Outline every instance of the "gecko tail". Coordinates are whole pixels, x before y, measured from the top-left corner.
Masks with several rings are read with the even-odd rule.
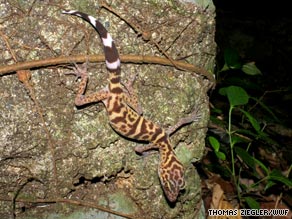
[[[107,31],[105,27],[95,18],[85,13],[77,11],[78,10],[63,10],[62,13],[65,14],[74,15],[80,17],[91,24],[99,34],[101,38],[102,42],[104,46],[105,60],[107,68],[110,72],[115,74],[116,76],[121,74],[120,73],[120,61],[119,54],[116,47],[114,42],[111,36]]]

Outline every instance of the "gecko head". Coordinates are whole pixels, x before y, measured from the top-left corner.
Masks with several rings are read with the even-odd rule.
[[[177,160],[175,156],[172,157],[172,158],[168,160],[170,162],[165,163],[161,163],[158,171],[161,184],[164,192],[167,198],[170,202],[175,202],[178,196],[179,192],[183,189],[185,185],[184,176],[184,170],[182,164]]]

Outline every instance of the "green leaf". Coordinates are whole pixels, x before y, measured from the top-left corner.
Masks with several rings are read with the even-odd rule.
[[[240,109],[241,112],[246,116],[253,127],[258,133],[262,131],[259,129],[261,129],[259,124],[255,118],[248,112],[244,110]]]
[[[246,129],[238,129],[237,128],[236,133],[244,134],[245,135],[249,135],[253,137],[253,138],[257,138],[258,137],[258,133],[256,133],[253,131]]]
[[[234,147],[236,153],[243,161],[244,162],[251,168],[254,170],[255,170],[255,162],[252,156],[248,154],[249,153],[245,150],[239,147]]]
[[[224,59],[227,66],[231,69],[240,69],[242,66],[238,52],[235,50],[230,48],[226,48],[228,49],[225,49],[224,54]]]
[[[222,160],[226,160],[226,157],[224,153],[219,151],[220,147],[220,143],[215,137],[211,136],[208,139],[211,145],[212,146],[217,157]]]
[[[286,177],[282,175],[282,174],[279,170],[276,169],[272,170],[272,171],[269,176],[269,179],[272,180],[280,182],[284,184],[290,188],[292,188],[292,181]]]
[[[248,205],[251,209],[260,209],[260,205],[254,198],[250,197],[244,197],[245,200]]]
[[[226,71],[230,69],[226,63],[225,63],[221,70],[219,71],[221,72]]]
[[[240,143],[246,143],[250,142],[250,140],[246,140],[248,139],[242,137],[238,135],[232,135],[231,138],[232,138],[232,142],[234,145]],[[238,133],[238,130],[236,130],[236,133]]]
[[[271,187],[275,185],[276,185],[276,183],[272,181],[268,181],[264,189],[265,191]]]
[[[254,97],[250,97],[257,102],[258,104],[259,102],[259,105],[271,115],[275,121],[279,121],[279,120],[270,108],[261,101],[258,99]]]
[[[261,71],[256,67],[255,62],[251,62],[244,64],[242,67],[242,71],[248,75],[262,75]]]
[[[239,147],[236,147],[234,148],[236,153],[249,167],[253,169],[256,174],[256,164],[262,168],[265,171],[266,175],[269,175],[269,169],[260,161],[252,156],[245,150]]]
[[[220,143],[219,142],[215,137],[211,136],[208,138],[208,139],[211,145],[215,151],[216,152],[218,152],[220,147]]]
[[[225,87],[220,89],[219,92],[222,95],[224,95],[228,97],[229,102],[231,106],[244,105],[248,103],[249,97],[249,96],[243,88],[236,86],[228,86],[230,87]]]
[[[269,171],[270,172],[268,168],[260,161],[257,159],[253,157],[252,157],[255,163],[258,165],[265,171],[266,175],[269,175]]]
[[[216,156],[220,159],[222,160],[226,160],[226,156],[223,152],[217,151],[215,151]]]
[[[235,131],[237,132],[235,133],[238,133],[251,136],[256,139],[260,139],[261,140],[268,143],[269,144],[279,146],[279,143],[269,137],[268,134],[267,134],[263,132],[256,133],[250,130],[246,129],[239,129]]]
[[[255,171],[256,171],[256,164],[262,168],[265,171],[266,175],[269,175],[269,169],[260,161],[252,156],[246,151],[243,149],[239,147],[235,147],[235,151],[242,159],[245,163]]]

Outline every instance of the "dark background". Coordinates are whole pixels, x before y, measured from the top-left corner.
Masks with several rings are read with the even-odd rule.
[[[263,129],[273,141],[265,140],[255,137],[248,153],[265,164],[271,170],[275,168],[284,172],[281,173],[287,174],[286,170],[290,168],[292,157],[292,112],[291,108],[292,102],[292,73],[291,69],[292,53],[292,8],[290,5],[292,1],[223,0],[213,0],[216,7],[216,27],[217,59],[216,68],[217,82],[215,90],[212,91],[210,101],[213,105],[211,116],[217,115],[213,108],[217,109],[218,114],[227,120],[228,116],[229,103],[226,98],[219,94],[220,88],[232,85],[239,86],[245,89],[250,96],[255,98],[263,103],[276,115],[277,119],[260,106],[251,97],[248,104],[241,107],[251,113]],[[224,64],[224,51],[229,48],[235,49],[238,53],[243,64],[250,62],[255,62],[256,66],[261,70],[262,75],[252,76],[244,74],[241,70],[236,69],[220,72]],[[282,192],[283,196],[281,201],[291,208],[292,204],[292,196],[291,191],[284,187],[277,181],[275,186],[266,191],[261,189],[245,195],[253,195],[261,204],[261,208],[270,208],[267,203],[273,204],[270,206],[277,206],[268,197],[272,194],[277,196]],[[234,113],[232,119],[232,124],[241,128],[242,118],[239,114]],[[238,177],[253,179],[248,171]],[[217,173],[221,170],[217,169],[213,172]],[[243,148],[245,149],[247,145],[242,144]],[[221,178],[225,178],[221,171]],[[255,131],[249,127],[250,132]],[[209,155],[209,161],[213,162]],[[261,194],[261,198],[255,196]],[[225,166],[220,163],[220,167]],[[224,194],[228,194],[227,189]]]
[[[291,70],[292,44],[292,11],[289,1],[255,1],[247,0],[241,1],[233,0],[213,0],[216,7],[216,40],[218,47],[217,68],[220,69],[224,63],[223,56],[223,52],[227,47],[231,47],[237,50],[244,62],[254,61],[263,74],[261,77],[256,79],[256,82],[260,88],[259,90],[254,90],[253,96],[259,96],[266,91],[270,94],[265,96],[265,103],[273,109],[282,120],[286,126],[292,127],[291,110],[292,97],[291,90],[292,74]],[[249,92],[253,92],[251,89]]]

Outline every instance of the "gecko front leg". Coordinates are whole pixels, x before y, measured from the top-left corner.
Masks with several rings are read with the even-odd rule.
[[[79,86],[75,100],[75,105],[77,106],[81,106],[90,103],[102,101],[106,100],[108,98],[109,94],[107,87],[96,92],[91,94],[85,95],[87,85],[88,81],[87,65],[88,63],[87,62],[80,65],[76,65],[78,64],[74,63],[74,67],[72,67],[73,70],[74,71],[66,74],[71,74],[75,75],[77,79],[80,78],[81,78],[81,82],[80,82]]]

